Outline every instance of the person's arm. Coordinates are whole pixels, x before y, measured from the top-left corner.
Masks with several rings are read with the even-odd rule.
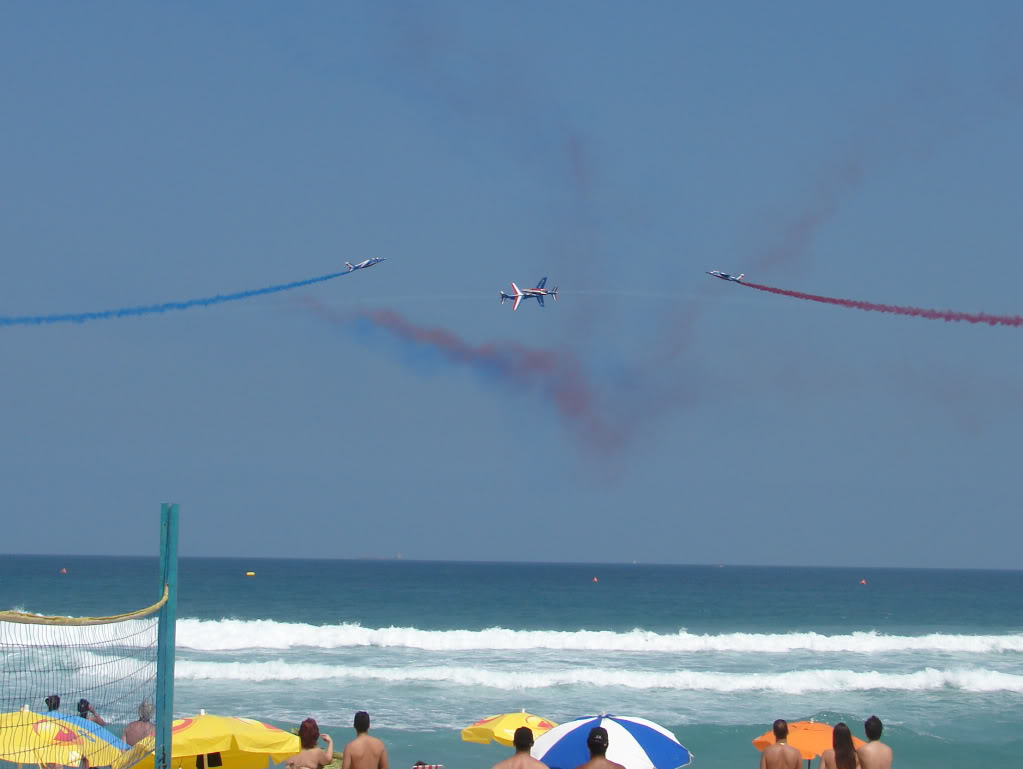
[[[325,752],[326,758],[326,764],[329,764],[333,759],[333,754],[334,748],[332,739],[329,735],[323,734],[321,736],[323,740],[327,743],[327,748]]]
[[[103,718],[99,716],[95,709],[90,705],[89,710],[92,717],[92,720],[100,726],[106,727],[106,723]]]
[[[378,763],[378,769],[389,769],[389,762],[387,753],[386,746],[384,746]]]
[[[352,763],[352,758],[347,748],[343,752],[342,765],[342,769],[351,769]]]
[[[767,769],[767,765],[766,756],[762,750],[761,752],[761,757],[760,762],[759,769]]]

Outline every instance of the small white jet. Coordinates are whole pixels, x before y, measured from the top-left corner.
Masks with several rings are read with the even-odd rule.
[[[540,280],[535,288],[520,289],[513,281],[511,284],[513,291],[510,295],[500,291],[500,296],[502,305],[508,299],[513,299],[513,311],[517,310],[518,306],[524,298],[535,298],[541,308],[545,306],[544,301],[544,296],[550,296],[557,302],[558,287],[554,287],[551,291],[544,288],[548,277],[545,276]]]
[[[744,273],[740,273],[737,277],[717,270],[712,271],[705,271],[710,275],[725,280],[737,282],[741,282],[744,276]]]
[[[352,263],[346,261],[345,263],[349,272],[359,269],[370,267],[383,261],[385,261],[385,258],[370,258],[353,265]]]

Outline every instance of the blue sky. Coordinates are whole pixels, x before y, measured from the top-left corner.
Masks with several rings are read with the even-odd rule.
[[[282,294],[188,311],[75,325],[0,328],[0,447],[6,552],[156,553],[160,501],[181,504],[181,554],[467,559],[1021,568],[1017,441],[1023,405],[1022,331],[864,313],[769,295],[707,278],[703,270],[721,269],[784,288],[885,303],[1009,314],[1022,312],[1023,55],[1015,38],[1023,13],[1016,3],[780,4],[439,3],[7,5],[0,24],[0,244],[0,316],[84,311],[202,297],[320,276],[372,255],[389,260],[371,270]],[[512,313],[496,296],[511,281],[531,285],[543,274],[560,287],[561,301]],[[396,311],[407,337],[374,320]]]

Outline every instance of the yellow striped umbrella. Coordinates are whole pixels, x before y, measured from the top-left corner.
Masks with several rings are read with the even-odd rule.
[[[199,715],[172,721],[172,758],[169,769],[195,769],[199,765],[216,766],[216,759],[211,760],[211,755],[216,754],[223,769],[265,769],[271,762],[278,764],[288,757],[299,753],[302,747],[298,736],[254,719],[213,715],[201,711]],[[153,757],[151,752],[137,764],[139,769],[153,769]],[[136,745],[136,749],[144,744],[148,752],[153,750],[154,738],[148,737]]]

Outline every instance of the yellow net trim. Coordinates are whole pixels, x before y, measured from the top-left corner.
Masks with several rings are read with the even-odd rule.
[[[9,611],[0,612],[0,622],[11,622],[25,624],[77,626],[111,624],[127,620],[143,618],[160,610],[167,602],[169,595],[169,586],[165,585],[163,595],[159,601],[150,606],[132,612],[106,617],[75,617],[41,616],[28,613]]]

